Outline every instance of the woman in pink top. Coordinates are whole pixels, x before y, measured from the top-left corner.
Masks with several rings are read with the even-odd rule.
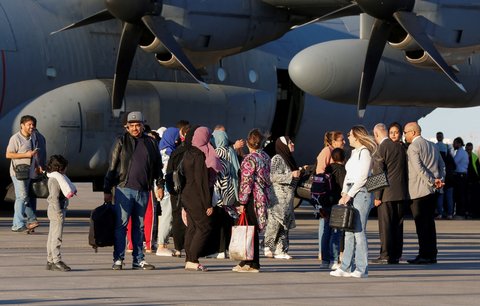
[[[322,262],[321,268],[338,268],[338,262],[340,247],[340,234],[330,228],[328,220],[331,209],[331,203],[322,203],[323,209],[326,215],[322,216],[319,221],[319,253],[318,257]],[[332,163],[331,152],[336,148],[343,148],[345,144],[345,139],[342,132],[338,131],[330,131],[325,133],[324,140],[325,147],[322,149],[317,158],[316,169],[316,174],[321,174],[325,173],[325,169]]]
[[[338,131],[330,131],[325,133],[324,138],[324,143],[325,147],[321,151],[317,157],[316,170],[316,174],[320,174],[325,172],[326,167],[332,162],[331,157],[331,151],[336,148],[343,148],[345,144],[345,140],[342,132]]]

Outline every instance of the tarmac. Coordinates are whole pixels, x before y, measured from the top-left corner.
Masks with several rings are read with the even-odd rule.
[[[201,263],[209,268],[209,272],[192,272],[184,270],[184,258],[159,257],[154,254],[146,254],[146,260],[156,266],[156,270],[148,271],[131,270],[131,257],[127,253],[125,271],[112,271],[112,247],[101,248],[96,254],[88,244],[88,215],[90,210],[102,203],[102,193],[91,192],[88,184],[79,184],[79,196],[72,200],[67,216],[62,248],[62,259],[74,269],[70,272],[47,271],[45,267],[46,261],[46,240],[48,232],[48,221],[45,217],[46,203],[41,199],[38,206],[41,226],[32,235],[11,232],[11,212],[0,214],[0,242],[2,246],[0,254],[0,304],[15,305],[220,305],[233,304],[258,305],[480,305],[480,220],[441,220],[436,222],[439,248],[438,263],[433,265],[409,265],[406,260],[415,256],[418,249],[414,223],[410,218],[405,221],[404,261],[397,265],[369,265],[369,277],[365,279],[339,278],[329,276],[329,270],[320,268],[318,258],[318,220],[313,219],[312,208],[302,205],[297,211],[297,226],[290,234],[292,260],[268,259],[261,257],[261,273],[235,273],[230,270],[237,263],[228,259],[201,259]],[[369,259],[377,258],[379,251],[378,224],[376,219],[372,218],[368,221]]]

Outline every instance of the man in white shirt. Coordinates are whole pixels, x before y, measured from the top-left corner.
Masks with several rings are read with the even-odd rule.
[[[455,203],[456,219],[463,219],[469,216],[471,212],[466,210],[466,205],[467,183],[468,185],[467,175],[469,160],[468,153],[463,149],[464,145],[463,139],[460,137],[456,137],[453,142],[453,147],[455,151],[454,158],[455,163],[456,167],[453,177],[454,187],[454,195]]]

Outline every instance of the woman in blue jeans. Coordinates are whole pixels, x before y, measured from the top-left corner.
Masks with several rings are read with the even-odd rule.
[[[338,277],[347,277],[364,278],[368,277],[368,246],[366,232],[366,226],[370,210],[372,206],[371,194],[366,191],[365,184],[368,176],[371,170],[371,155],[376,151],[376,144],[371,136],[369,136],[367,130],[362,126],[354,126],[347,135],[350,144],[354,149],[349,160],[346,164],[346,175],[342,190],[342,197],[338,203],[345,205],[353,200],[353,206],[356,210],[355,223],[355,228],[354,232],[345,232],[345,246],[341,266],[337,269],[331,272],[330,275]]]

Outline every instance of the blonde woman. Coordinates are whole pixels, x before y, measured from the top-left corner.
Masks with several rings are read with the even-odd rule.
[[[368,277],[368,247],[366,233],[366,227],[368,216],[372,206],[371,194],[366,190],[365,185],[368,176],[371,170],[371,156],[376,150],[376,143],[363,126],[354,126],[347,135],[349,143],[354,149],[349,160],[346,164],[346,175],[342,191],[342,197],[338,203],[344,205],[353,200],[353,206],[356,210],[355,223],[355,232],[345,232],[345,246],[341,266],[330,273],[331,276],[342,277],[347,277],[364,278]]]

